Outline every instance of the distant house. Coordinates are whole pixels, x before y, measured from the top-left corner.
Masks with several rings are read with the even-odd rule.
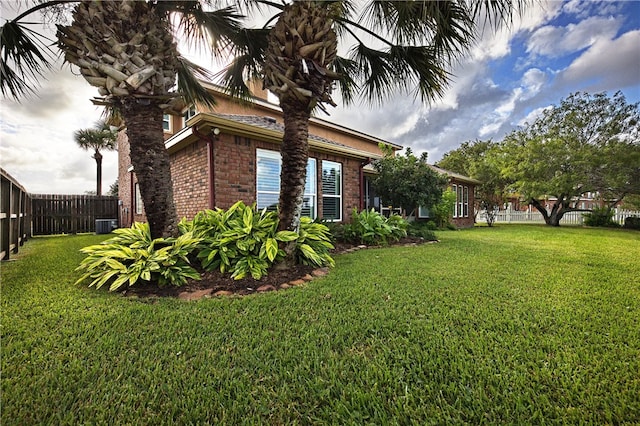
[[[429,165],[433,170],[448,177],[448,186],[456,195],[456,201],[451,221],[456,227],[461,228],[473,227],[475,222],[475,214],[474,210],[475,202],[475,187],[481,183],[480,181],[433,165]],[[428,220],[432,218],[429,210],[420,206],[418,209],[416,220]]]
[[[276,208],[278,200],[281,161],[279,152],[284,128],[281,111],[278,106],[267,101],[267,92],[255,89],[253,103],[241,104],[233,100],[219,86],[203,83],[213,94],[217,102],[215,111],[201,109],[192,106],[184,110],[183,116],[165,115],[164,126],[167,149],[170,155],[175,203],[178,217],[192,218],[199,211],[216,207],[227,208],[239,200],[249,204],[256,202],[258,208]],[[382,210],[383,206],[371,187],[370,179],[374,171],[369,163],[383,156],[379,144],[390,146],[396,152],[401,146],[364,133],[317,118],[311,118],[309,129],[309,157],[304,197],[303,215],[330,221],[349,221],[353,208]],[[144,210],[134,170],[129,159],[129,143],[122,131],[118,138],[120,218],[121,226],[129,226],[133,221],[145,221]],[[465,217],[465,207],[463,202],[460,208],[460,218]],[[465,190],[461,189],[461,198],[465,196]]]

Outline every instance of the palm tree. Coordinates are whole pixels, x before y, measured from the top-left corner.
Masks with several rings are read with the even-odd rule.
[[[109,128],[111,127],[103,121],[98,121],[93,128],[85,129],[81,129],[74,132],[74,140],[81,149],[94,151],[93,157],[96,162],[96,195],[102,195],[102,162],[103,156],[101,150],[114,150],[116,146],[116,139],[117,133]]]
[[[214,56],[231,61],[219,76],[232,95],[242,98],[248,97],[247,79],[262,78],[265,87],[278,96],[285,124],[282,148],[281,194],[279,200],[280,228],[296,229],[301,209],[308,153],[308,128],[310,115],[317,109],[326,110],[326,105],[336,105],[330,95],[335,84],[339,87],[342,101],[350,105],[358,95],[371,103],[382,102],[397,90],[407,91],[427,103],[442,96],[451,77],[448,71],[453,62],[466,53],[478,35],[478,23],[485,22],[496,26],[507,19],[526,0],[468,1],[372,1],[365,4],[359,1],[298,1],[282,4],[266,0],[248,0],[216,9],[217,1],[142,1],[104,2],[84,0],[74,8],[72,25],[58,28],[58,43],[67,62],[78,66],[89,83],[98,87],[102,97],[95,101],[122,112],[131,146],[131,159],[139,181],[146,212],[153,236],[172,232],[175,222],[168,157],[162,139],[162,112],[176,109],[182,98],[197,99],[209,106],[213,103],[193,76],[206,76],[206,72],[183,59],[177,52],[174,37],[178,32],[190,39],[210,42]],[[46,70],[47,61],[41,47],[15,18],[2,26],[2,92],[17,96],[29,90],[28,77]],[[264,15],[275,12],[262,28],[245,28],[240,22],[255,9]],[[354,44],[347,57],[338,55],[338,42]],[[51,1],[36,8],[64,2]],[[177,73],[178,89],[172,90]]]
[[[178,113],[185,102],[197,102],[210,107],[214,105],[213,97],[199,84],[197,78],[212,78],[211,73],[181,57],[176,47],[175,34],[180,30],[196,42],[209,39],[207,34],[216,35],[213,45],[225,40],[225,35],[236,31],[236,16],[229,7],[212,12],[204,12],[200,2],[88,1],[53,1],[42,2],[2,26],[1,33],[0,84],[3,95],[17,98],[33,90],[33,80],[51,67],[50,58],[52,53],[43,37],[21,22],[23,18],[38,10],[73,5],[72,22],[69,26],[57,25],[57,46],[63,52],[65,61],[78,67],[86,81],[97,87],[101,97],[92,99],[95,104],[105,106],[112,114],[122,116],[130,144],[130,156],[138,181],[151,232],[154,238],[177,233],[169,157],[164,146],[162,124],[163,112]],[[179,19],[172,19],[176,14],[181,15]]]

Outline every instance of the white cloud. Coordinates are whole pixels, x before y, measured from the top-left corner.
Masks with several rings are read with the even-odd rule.
[[[602,90],[614,90],[640,85],[640,52],[638,46],[640,46],[640,30],[634,30],[626,33],[614,40],[602,39],[593,44],[589,49],[571,63],[559,76],[559,84],[571,85],[579,81],[589,81],[590,83],[586,89],[595,91]]]
[[[602,39],[611,39],[617,34],[622,24],[618,19],[611,17],[606,18],[602,17],[592,17],[581,21],[577,24],[570,24],[565,27],[551,26],[544,26],[538,29],[532,34],[527,43],[527,52],[538,55],[553,57],[559,57],[569,53],[581,50],[590,46]]]

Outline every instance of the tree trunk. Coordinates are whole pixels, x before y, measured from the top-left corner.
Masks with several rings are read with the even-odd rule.
[[[93,157],[95,159],[96,163],[97,170],[96,181],[96,195],[101,197],[102,193],[102,161],[103,157],[101,153],[96,149],[94,154]]]
[[[530,201],[530,204],[539,211],[542,215],[545,221],[546,225],[556,227],[560,226],[560,221],[565,213],[566,213],[566,209],[563,208],[563,196],[561,196],[555,204],[554,204],[550,213],[547,210],[538,200],[532,198]]]
[[[173,191],[169,156],[165,147],[162,128],[163,111],[155,103],[145,104],[140,102],[135,98],[131,97],[121,100],[121,110],[127,127],[126,131],[130,146],[130,157],[139,184],[145,212],[150,229],[153,238],[177,236],[177,219],[173,197]]]
[[[304,194],[308,156],[308,133],[310,114],[303,106],[290,103],[281,104],[285,128],[281,148],[282,166],[280,179],[281,183],[279,202],[279,229],[297,231],[299,226]],[[295,241],[286,245],[287,261],[284,263],[292,265],[295,246]]]

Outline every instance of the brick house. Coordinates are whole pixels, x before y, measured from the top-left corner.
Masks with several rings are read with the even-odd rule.
[[[259,209],[277,206],[279,191],[280,159],[279,151],[284,127],[279,107],[267,101],[267,93],[253,87],[254,98],[251,104],[242,104],[232,99],[217,86],[203,83],[213,94],[217,103],[214,111],[190,107],[185,110],[183,116],[164,115],[165,144],[170,155],[175,202],[178,218],[192,218],[199,211],[216,207],[228,208],[240,199],[248,204],[256,202]],[[400,150],[402,146],[312,116],[309,126],[309,156],[304,198],[303,215],[335,221],[348,221],[353,208],[382,210],[382,205],[373,192],[369,179],[372,173],[371,161],[382,157],[381,144]],[[129,227],[133,221],[145,221],[144,211],[133,168],[129,158],[129,146],[125,132],[120,132],[118,139],[119,171],[120,226]]]

